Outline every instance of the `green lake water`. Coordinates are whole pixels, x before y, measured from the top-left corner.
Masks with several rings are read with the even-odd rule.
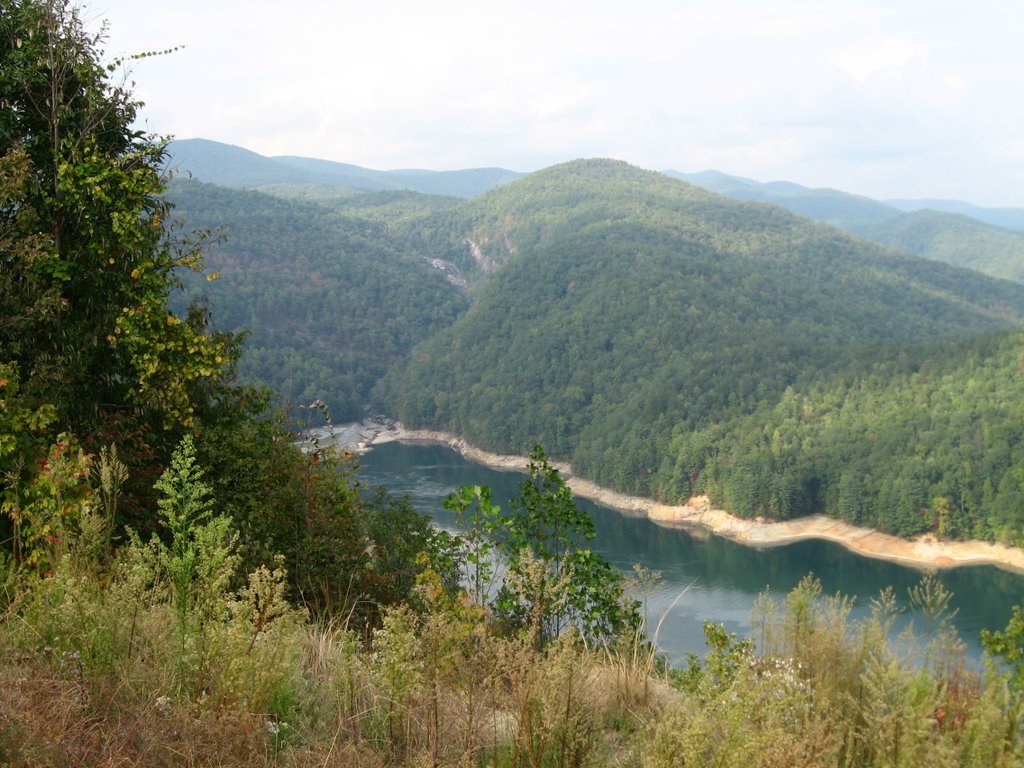
[[[576,501],[593,516],[598,536],[591,546],[618,567],[628,572],[635,562],[662,573],[663,583],[647,600],[651,625],[667,610],[656,642],[673,662],[680,663],[688,653],[704,654],[703,621],[722,622],[728,631],[744,636],[754,634],[749,620],[755,598],[766,589],[780,599],[810,572],[819,578],[825,593],[840,593],[857,598],[852,617],[862,617],[869,612],[869,601],[890,585],[904,609],[903,624],[915,618],[908,605],[907,589],[918,583],[922,572],[893,563],[857,556],[833,543],[815,540],[768,548],[751,548],[705,532],[659,526],[644,518],[629,517],[584,499]],[[383,485],[398,495],[408,494],[416,508],[432,517],[439,526],[454,530],[455,520],[441,504],[451,491],[462,485],[490,485],[495,502],[503,505],[516,494],[524,474],[494,470],[465,460],[461,455],[443,446],[385,443],[361,457],[363,483],[370,486]],[[941,571],[938,576],[953,595],[953,604],[958,610],[955,622],[968,648],[968,656],[976,661],[982,656],[978,640],[981,629],[1002,629],[1009,619],[1013,605],[1024,602],[1024,576],[987,566],[973,566]],[[683,590],[683,596],[668,610]]]

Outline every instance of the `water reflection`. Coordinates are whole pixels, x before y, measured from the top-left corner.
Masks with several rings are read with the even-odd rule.
[[[644,518],[629,517],[581,498],[577,502],[592,515],[598,533],[593,547],[618,567],[628,572],[635,562],[662,573],[664,584],[648,597],[648,610],[652,626],[684,589],[685,593],[665,617],[657,642],[675,662],[691,652],[704,654],[703,621],[722,622],[728,631],[744,635],[751,634],[750,614],[755,598],[766,589],[779,600],[809,572],[817,575],[826,594],[841,593],[855,598],[854,618],[869,613],[869,600],[891,585],[901,607],[908,608],[907,589],[918,582],[922,572],[893,563],[857,556],[830,542],[810,540],[779,547],[750,548],[704,532],[660,526]],[[461,485],[490,485],[494,500],[504,506],[517,492],[524,475],[494,470],[468,462],[453,451],[440,446],[387,443],[362,457],[362,478],[365,485],[385,485],[394,493],[408,495],[419,510],[432,516],[442,527],[453,528],[455,520],[441,504],[450,492]],[[955,622],[973,658],[981,656],[978,638],[982,628],[999,629],[1007,625],[1013,605],[1024,601],[1024,577],[984,565],[939,572],[940,579],[953,594],[953,604],[959,611]],[[909,612],[904,621],[915,618]]]

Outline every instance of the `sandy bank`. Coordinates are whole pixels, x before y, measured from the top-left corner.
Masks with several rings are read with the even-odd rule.
[[[777,546],[803,539],[814,538],[833,541],[860,555],[894,561],[920,568],[946,568],[967,565],[992,565],[1024,574],[1024,549],[977,541],[941,541],[930,535],[906,540],[849,524],[823,515],[814,515],[781,522],[741,519],[712,506],[706,496],[693,497],[680,505],[670,505],[605,489],[590,481],[573,476],[567,463],[555,463],[574,493],[626,514],[646,517],[657,523],[672,526],[700,526],[741,543],[753,546]],[[525,457],[490,453],[471,445],[457,435],[429,430],[409,430],[397,422],[388,424],[362,425],[361,434],[368,446],[392,441],[409,442],[425,442],[446,445],[470,460],[495,469],[525,471],[528,463]]]

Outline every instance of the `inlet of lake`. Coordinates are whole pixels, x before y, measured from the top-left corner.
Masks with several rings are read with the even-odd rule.
[[[885,587],[892,587],[901,610],[901,625],[920,619],[911,608],[907,589],[919,583],[923,572],[890,562],[854,555],[836,544],[819,540],[807,540],[783,546],[760,548],[745,546],[701,530],[665,527],[643,518],[630,517],[578,497],[577,504],[592,515],[597,535],[589,546],[623,571],[631,571],[634,562],[661,573],[663,581],[647,598],[649,622],[652,626],[665,614],[656,642],[673,664],[683,664],[688,653],[705,654],[703,622],[714,621],[742,637],[754,635],[750,618],[755,599],[766,590],[779,601],[810,572],[819,579],[825,594],[839,593],[855,598],[852,620],[868,616],[871,602]],[[525,474],[495,470],[470,462],[451,449],[439,445],[390,443],[379,444],[360,458],[362,483],[366,486],[384,485],[396,495],[408,495],[416,509],[432,517],[441,528],[456,530],[455,518],[441,504],[454,489],[466,485],[490,485],[494,501],[507,510],[507,500],[517,495]],[[939,571],[937,576],[953,595],[952,605],[957,611],[954,622],[967,647],[968,658],[976,663],[981,658],[980,630],[1005,628],[1014,605],[1024,602],[1024,576],[989,566],[972,566]]]

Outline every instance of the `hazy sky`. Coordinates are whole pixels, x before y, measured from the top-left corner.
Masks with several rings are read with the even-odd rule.
[[[201,137],[236,144],[266,155],[291,154],[335,160],[380,169],[500,166],[526,172],[577,157],[616,157],[646,168],[697,171],[711,168],[764,181],[782,179],[877,197],[936,197],[1024,207],[1024,3],[1019,0],[775,0],[585,0],[381,0],[203,1],[83,0],[88,18],[109,20],[108,52],[116,55],[185,45],[172,55],[137,61],[132,72],[150,130],[183,138]]]

